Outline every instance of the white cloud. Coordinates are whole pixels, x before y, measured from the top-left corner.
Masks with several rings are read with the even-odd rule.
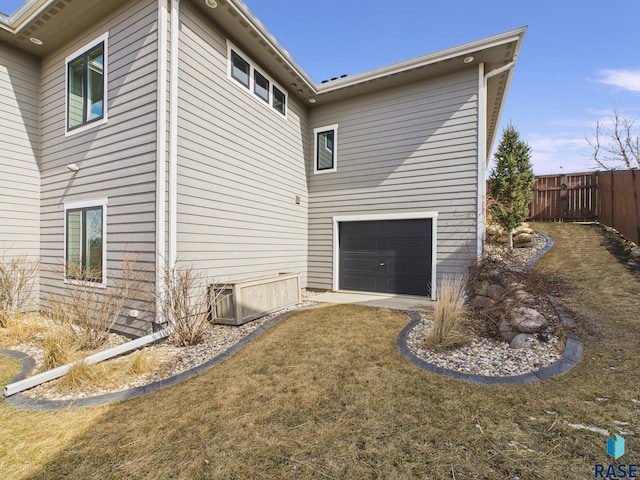
[[[600,83],[615,86],[622,89],[634,92],[640,92],[640,70],[622,69],[604,69],[599,72],[602,77],[596,81]]]
[[[533,135],[529,138],[528,142],[531,147],[533,152],[537,151],[549,153],[557,153],[562,151],[582,149],[586,144],[586,140],[583,138],[567,138],[537,135]]]

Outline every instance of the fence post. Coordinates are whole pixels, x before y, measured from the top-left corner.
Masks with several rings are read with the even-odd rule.
[[[614,214],[615,216],[615,211],[614,204],[615,200],[614,185],[614,177],[613,170],[610,170],[611,188],[611,226],[615,228],[616,224]]]
[[[635,243],[640,243],[640,206],[639,202],[638,193],[637,177],[635,169],[631,169],[632,181],[632,185],[634,204],[635,217],[636,235]]]

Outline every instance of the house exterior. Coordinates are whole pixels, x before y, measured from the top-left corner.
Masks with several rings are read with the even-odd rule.
[[[71,280],[64,265],[95,271],[95,284],[106,286],[128,256],[136,259],[138,267],[150,274],[149,289],[159,289],[159,266],[184,262],[194,264],[211,284],[278,272],[299,272],[303,289],[375,291],[436,297],[436,284],[443,276],[462,272],[482,254],[484,235],[485,170],[525,28],[515,30],[361,74],[316,85],[239,0],[30,0],[13,16],[0,16],[0,166],[0,247],[5,255],[25,254],[42,259],[38,293],[43,303],[50,293],[63,293]],[[150,332],[156,320],[150,301],[132,305],[141,315],[121,318],[117,330],[135,337]]]

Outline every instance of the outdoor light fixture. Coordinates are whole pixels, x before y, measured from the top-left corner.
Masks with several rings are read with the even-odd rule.
[[[466,64],[473,62],[474,58],[473,56],[468,56],[466,57],[465,57],[463,61],[464,61],[465,65]]]
[[[43,42],[39,39],[35,37],[31,37],[30,40],[33,44],[38,45],[43,45]]]
[[[205,3],[208,7],[213,9],[217,7],[218,5],[217,1],[215,0],[205,0]]]
[[[80,168],[77,164],[73,163],[66,165],[66,168],[73,172],[77,172],[81,169]]]

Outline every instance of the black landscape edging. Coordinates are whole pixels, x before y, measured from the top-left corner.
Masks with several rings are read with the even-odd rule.
[[[8,403],[16,407],[41,411],[46,411],[104,405],[137,397],[179,383],[208,369],[222,362],[251,342],[277,323],[292,314],[318,305],[317,303],[283,313],[275,317],[256,329],[231,347],[210,360],[191,369],[159,381],[125,390],[83,398],[63,400],[57,400],[35,399],[21,393],[17,393],[3,399]],[[13,383],[25,378],[35,365],[35,360],[25,353],[13,350],[0,350],[0,354],[15,360],[22,362],[22,370],[8,383]]]
[[[415,355],[408,346],[407,340],[410,332],[418,325],[421,320],[420,314],[416,312],[409,312],[412,320],[400,333],[395,344],[401,356],[414,365],[426,371],[481,385],[516,385],[546,380],[567,373],[581,360],[584,347],[582,341],[572,333],[568,335],[563,353],[557,361],[546,367],[524,374],[512,376],[489,376],[465,373],[437,366],[422,359]],[[570,328],[575,326],[575,322],[558,304],[552,296],[548,295],[550,301],[564,327]],[[547,241],[546,245],[540,250],[526,263],[531,267],[537,260],[553,246],[553,240],[547,235],[540,233]]]

